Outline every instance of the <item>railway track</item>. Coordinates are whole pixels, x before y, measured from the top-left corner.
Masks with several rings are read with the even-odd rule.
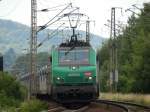
[[[107,104],[107,107],[109,104],[109,107],[114,107],[118,109],[114,109],[106,108],[105,109],[100,106],[101,103],[102,105],[102,102],[96,101],[92,103],[91,103],[88,105],[82,107],[78,109],[71,109],[65,108],[65,107],[60,105],[58,106],[55,105],[54,107],[49,107],[51,108],[47,111],[41,111],[44,112],[129,112],[127,111],[123,111],[128,109],[127,108],[121,105],[117,104],[110,103],[106,102],[103,102],[103,104]]]
[[[137,104],[125,102],[114,101],[108,100],[97,100],[93,102],[88,105],[82,107],[78,109],[69,109],[61,105],[57,105],[56,107],[56,105],[52,107],[50,107],[48,111],[42,111],[45,112],[150,112],[150,107]]]
[[[94,102],[109,104],[107,105],[113,105],[121,107],[123,109],[124,107],[124,111],[127,112],[150,112],[150,107],[138,104],[126,102],[117,101],[105,100],[98,100]]]
[[[61,106],[59,107],[52,108],[47,111],[41,111],[44,112],[82,112],[86,110],[87,108],[88,110],[88,106],[83,107],[79,109],[74,110],[65,108]]]
[[[129,112],[129,110],[126,106],[119,104],[105,101],[97,100],[93,102],[93,105],[95,106],[91,107],[93,108],[86,112]]]
[[[66,109],[65,108],[60,106],[61,107],[57,107],[49,109],[47,112],[62,112]]]
[[[61,112],[83,112],[89,108],[88,106],[85,106],[79,109],[73,110],[65,110]]]

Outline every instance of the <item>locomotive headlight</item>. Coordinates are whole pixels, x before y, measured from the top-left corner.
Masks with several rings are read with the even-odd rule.
[[[60,77],[57,77],[57,80],[60,80]]]
[[[89,77],[89,80],[92,80],[92,77]]]

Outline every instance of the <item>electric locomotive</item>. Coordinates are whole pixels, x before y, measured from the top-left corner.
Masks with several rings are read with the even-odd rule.
[[[73,34],[70,41],[60,44],[59,47],[52,49],[52,64],[51,68],[52,72],[52,97],[56,100],[62,102],[88,102],[95,99],[99,96],[99,90],[97,78],[96,56],[96,52],[95,51],[87,41],[82,41],[77,39],[77,35],[75,34]]]

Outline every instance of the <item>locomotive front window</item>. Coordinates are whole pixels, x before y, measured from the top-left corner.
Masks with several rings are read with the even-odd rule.
[[[81,50],[75,49],[73,50],[72,50],[68,52],[66,51],[68,50],[59,50],[59,63],[62,64],[89,64],[89,50],[87,49],[82,50],[84,49]]]

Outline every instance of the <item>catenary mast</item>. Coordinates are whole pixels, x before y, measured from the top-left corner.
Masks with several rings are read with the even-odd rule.
[[[31,32],[30,47],[30,96],[35,94],[36,92],[36,86],[37,88],[36,84],[36,80],[34,79],[36,79],[37,71],[37,61],[36,63],[37,59],[36,61],[37,51],[37,1],[35,0],[31,0]]]

